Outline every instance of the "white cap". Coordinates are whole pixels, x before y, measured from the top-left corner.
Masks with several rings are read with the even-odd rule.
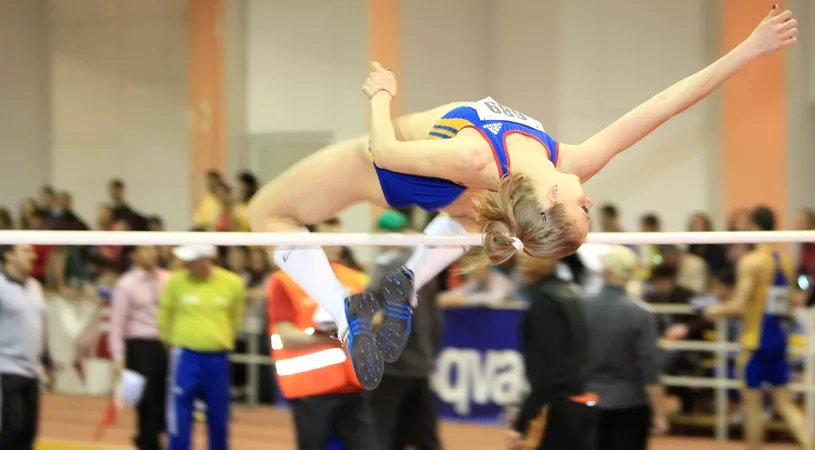
[[[218,253],[216,246],[209,244],[200,244],[196,245],[186,245],[177,247],[173,250],[173,254],[181,261],[188,262],[206,258],[214,258]]]
[[[635,275],[638,265],[638,258],[636,253],[628,247],[620,245],[615,245],[610,248],[608,252],[600,256],[600,260],[603,266],[603,270],[612,273],[614,276],[625,279],[629,279]]]

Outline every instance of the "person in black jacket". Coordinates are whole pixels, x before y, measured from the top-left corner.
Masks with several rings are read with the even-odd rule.
[[[514,448],[548,450],[596,450],[596,430],[598,413],[594,407],[597,402],[596,396],[586,393],[586,362],[588,346],[588,329],[581,302],[572,287],[555,275],[555,261],[533,258],[521,253],[517,269],[530,281],[529,293],[530,305],[521,324],[522,349],[528,382],[531,390],[524,402],[515,420],[511,436]]]
[[[431,377],[437,352],[441,344],[443,329],[443,317],[438,305],[437,297],[441,283],[440,277],[436,277],[425,285],[418,293],[420,299],[412,315],[412,331],[403,354],[397,362],[386,365],[382,383],[370,394],[380,436],[380,450],[401,450],[409,446],[417,450],[437,450],[441,448],[438,426],[437,402],[431,387]],[[383,304],[382,281],[388,273],[392,273],[405,263],[414,251],[411,247],[383,248],[375,259],[368,290]],[[398,211],[388,210],[379,215],[377,229],[382,232],[408,232],[408,218]]]

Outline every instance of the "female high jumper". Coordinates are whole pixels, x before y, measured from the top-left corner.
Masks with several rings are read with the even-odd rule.
[[[424,209],[446,211],[424,229],[427,234],[460,234],[472,222],[483,229],[483,247],[470,250],[466,266],[506,261],[519,250],[541,258],[559,258],[575,252],[588,236],[590,200],[581,186],[618,154],[634,145],[670,118],[699,102],[751,61],[794,44],[798,31],[792,13],[773,6],[770,12],[741,44],[707,67],[664,90],[581,144],[571,145],[555,141],[537,120],[488,98],[472,103],[455,103],[392,120],[390,103],[398,88],[393,74],[376,63],[362,90],[370,100],[370,135],[332,145],[296,163],[258,192],[248,207],[252,231],[275,233],[305,231],[304,225],[322,222],[357,202],[366,201],[382,206],[401,207],[414,204]],[[336,278],[321,248],[291,248],[280,246],[274,250],[274,262],[336,320],[339,337],[348,348],[359,381],[367,390],[375,387],[381,379],[385,361],[396,361],[404,348],[409,334],[415,290],[465,253],[461,248],[418,248],[403,270],[385,279],[385,321],[373,332],[372,319],[379,306],[369,294],[350,296]]]

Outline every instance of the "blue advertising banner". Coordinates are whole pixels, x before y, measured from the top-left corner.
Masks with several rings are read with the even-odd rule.
[[[518,403],[527,389],[520,346],[520,334],[519,325],[524,311],[516,309],[456,308],[444,310],[444,333],[443,344],[439,354],[433,379],[433,387],[439,402],[439,413],[441,417],[482,420],[491,420],[499,418],[505,406]]]

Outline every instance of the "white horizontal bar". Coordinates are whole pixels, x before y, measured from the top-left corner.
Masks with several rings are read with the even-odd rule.
[[[742,386],[739,380],[722,378],[711,378],[683,376],[662,376],[661,381],[663,385],[668,386],[698,387],[703,388],[713,388],[738,389]],[[815,386],[808,386],[802,383],[792,383],[788,386],[792,392],[815,392]]]
[[[698,377],[684,376],[671,376],[665,375],[661,377],[662,385],[669,386],[691,387],[702,388],[714,388],[737,389],[741,386],[740,381],[726,378]],[[264,366],[273,364],[273,360],[268,356],[260,355],[234,354],[229,357],[233,363],[258,365]],[[792,392],[811,392],[815,393],[815,386],[810,386],[800,383],[794,383],[789,386]]]
[[[715,388],[736,389],[740,388],[741,384],[738,380],[722,378],[699,377],[683,376],[669,376],[665,375],[661,377],[662,384],[666,386],[673,386],[703,388]],[[264,366],[273,364],[273,360],[268,356],[258,355],[237,354],[230,356],[232,363],[260,365]],[[791,392],[815,392],[815,386],[807,386],[801,383],[794,383],[790,385]]]
[[[800,242],[815,242],[815,231],[775,231],[771,232],[673,232],[651,233],[589,233],[588,242],[602,244],[722,244],[745,243],[777,243]]]
[[[418,234],[375,234],[353,233],[261,233],[239,232],[136,232],[80,231],[0,231],[0,244],[94,245],[122,245],[126,246],[149,245],[167,246],[197,244],[211,244],[221,246],[276,246],[283,245],[296,247],[329,245],[342,246],[412,246],[426,245],[450,247],[457,247],[467,245],[481,245],[481,235],[457,235],[451,236],[437,235],[433,236]]]
[[[729,379],[721,378],[692,377],[688,376],[668,376],[666,375],[661,377],[662,384],[666,386],[700,387],[707,388],[738,388],[739,384],[738,381]]]
[[[481,246],[481,235],[370,234],[364,233],[259,233],[237,232],[119,232],[97,231],[13,231],[0,231],[0,244],[94,245],[161,245],[212,244],[222,246],[274,246],[283,245],[296,247],[303,246],[337,245],[342,246],[405,246],[410,247],[422,245],[441,247]],[[815,231],[781,231],[777,232],[708,232],[652,233],[589,233],[589,242],[604,244],[698,244],[815,242]]]
[[[231,354],[230,359],[233,363],[259,365],[272,365],[274,361],[269,355],[265,355],[237,354]]]
[[[693,340],[671,340],[661,339],[659,342],[660,347],[667,350],[697,351],[710,352],[719,352],[721,351],[730,352],[738,351],[742,348],[736,343],[711,341]]]
[[[671,304],[667,303],[661,304],[649,303],[648,305],[653,313],[658,314],[665,314],[688,315],[697,314],[700,312],[694,309],[687,305],[677,304]]]

